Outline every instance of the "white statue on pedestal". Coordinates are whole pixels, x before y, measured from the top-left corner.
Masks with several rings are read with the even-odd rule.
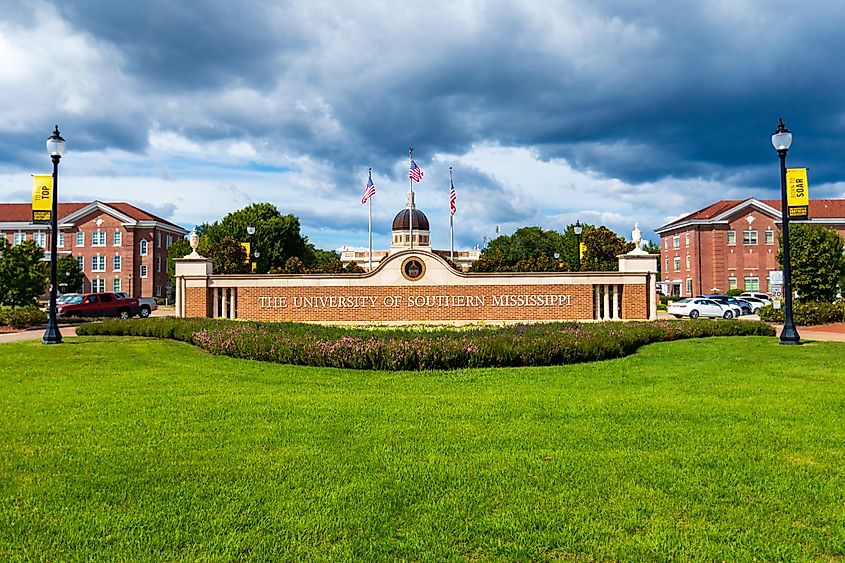
[[[648,254],[641,248],[642,242],[643,244],[642,234],[638,226],[638,222],[636,222],[634,230],[632,232],[632,241],[635,245],[634,250],[633,248],[628,254]]]

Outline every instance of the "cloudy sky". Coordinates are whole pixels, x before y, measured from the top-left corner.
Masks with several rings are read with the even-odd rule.
[[[375,247],[388,247],[391,217],[405,205],[409,145],[426,176],[416,188],[418,206],[430,217],[434,246],[448,248],[448,172],[452,165],[458,197],[456,244],[467,248],[495,235],[496,224],[507,234],[526,224],[561,230],[574,221],[603,224],[629,237],[635,221],[655,241],[652,229],[721,198],[779,198],[778,160],[769,139],[780,115],[795,135],[788,164],[810,167],[811,198],[845,196],[845,3],[828,0],[746,0],[690,2],[608,0],[396,2],[388,0],[206,1],[149,0],[145,2],[0,0],[0,201],[29,201],[32,174],[51,171],[44,141],[57,123],[68,143],[60,174],[61,201],[129,201],[188,228],[254,202],[268,201],[300,218],[304,234],[319,247],[367,246],[367,209],[359,203],[370,166],[378,190],[373,206]]]

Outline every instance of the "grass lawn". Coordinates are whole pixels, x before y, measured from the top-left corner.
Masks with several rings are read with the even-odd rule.
[[[293,367],[211,356],[176,341],[104,337],[67,339],[60,347],[31,342],[0,346],[0,559],[313,560],[317,559],[538,560],[556,559],[841,560],[845,557],[845,343],[811,343],[798,347],[780,347],[774,337],[715,338],[655,344],[620,360],[562,367],[394,373]]]

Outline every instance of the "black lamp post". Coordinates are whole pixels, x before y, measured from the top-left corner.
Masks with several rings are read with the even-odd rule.
[[[51,255],[50,262],[50,292],[48,318],[48,324],[42,340],[42,344],[56,344],[62,342],[62,337],[57,324],[56,317],[57,282],[57,203],[58,181],[58,165],[64,151],[65,141],[61,136],[57,124],[54,131],[45,143],[53,163],[53,177],[50,248]]]
[[[250,250],[253,250],[253,236],[256,229],[252,224],[247,227],[247,233],[249,238],[249,242]],[[249,251],[247,255],[250,273],[252,272],[252,260]]]
[[[580,252],[581,254],[581,240],[582,226],[579,220],[576,220],[574,227],[574,231],[576,235],[577,246],[576,247],[576,271],[581,271]]]
[[[789,345],[795,345],[800,344],[800,337],[795,327],[793,320],[791,278],[789,240],[789,224],[786,177],[786,156],[792,141],[792,134],[785,126],[781,117],[775,132],[771,135],[772,143],[780,159],[781,191],[782,238],[783,242],[783,289],[785,301],[784,318],[784,325],[780,337],[780,344]]]

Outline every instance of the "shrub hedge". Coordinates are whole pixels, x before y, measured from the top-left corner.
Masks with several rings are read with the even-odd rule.
[[[793,320],[796,325],[809,326],[834,323],[845,321],[845,300],[840,300],[834,303],[795,300],[793,304]],[[757,313],[761,320],[768,322],[784,322],[784,309],[774,309],[772,304],[759,308]]]
[[[47,322],[47,314],[35,305],[21,307],[0,307],[0,326],[8,326],[18,329],[27,328],[33,326],[42,325]]]
[[[125,335],[175,339],[193,344],[211,353],[239,358],[290,364],[361,369],[404,370],[453,369],[479,367],[544,366],[604,360],[628,355],[643,345],[655,342],[711,336],[774,335],[775,330],[765,323],[744,321],[670,321],[590,324],[562,323],[501,327],[390,329],[335,327],[289,323],[266,323],[204,319],[151,318],[122,320],[110,319],[77,328],[77,335]]]

